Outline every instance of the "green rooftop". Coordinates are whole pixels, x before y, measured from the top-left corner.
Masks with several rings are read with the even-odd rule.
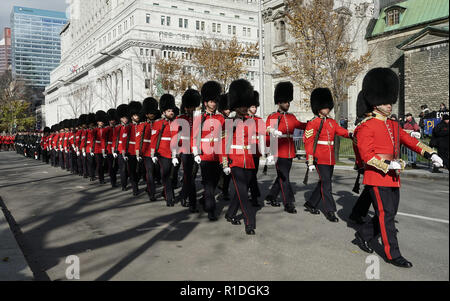
[[[398,30],[407,29],[407,28],[422,24],[426,24],[434,21],[443,20],[449,17],[449,0],[409,0],[386,7],[382,10],[370,37],[374,37],[391,31]],[[386,12],[394,7],[398,7],[401,12],[400,16],[399,23],[391,26],[387,26],[386,21]]]

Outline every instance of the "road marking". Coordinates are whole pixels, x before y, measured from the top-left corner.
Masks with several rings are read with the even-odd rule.
[[[410,214],[398,212],[397,214],[400,215],[421,219],[433,221],[449,224],[449,221],[447,220],[433,218],[417,215]]]

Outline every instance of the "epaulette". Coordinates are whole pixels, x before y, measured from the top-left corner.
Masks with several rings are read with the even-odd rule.
[[[365,118],[358,124],[355,126],[359,126],[368,121],[374,118],[373,116],[369,116]]]

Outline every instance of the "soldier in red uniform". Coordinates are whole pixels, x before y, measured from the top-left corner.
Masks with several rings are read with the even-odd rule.
[[[200,165],[202,179],[202,183],[204,187],[204,196],[202,201],[204,211],[208,213],[208,217],[210,221],[217,221],[216,210],[215,192],[222,170],[219,161],[219,156],[221,152],[221,137],[225,121],[224,117],[216,112],[217,106],[222,90],[221,86],[218,82],[212,81],[208,81],[202,87],[201,92],[202,100],[205,110],[200,116],[196,116],[194,122],[193,153],[195,162]]]
[[[155,98],[150,97],[145,99],[144,98],[142,111],[147,121],[142,123],[138,127],[138,131],[136,137],[136,156],[138,161],[143,161],[145,167],[146,173],[146,180],[147,186],[146,191],[150,202],[156,201],[155,192],[156,192],[155,181],[154,177],[156,165],[152,162],[151,147],[151,139],[153,131],[154,125],[159,115],[158,107],[158,103]]]
[[[78,174],[78,168],[79,168],[77,159],[78,159],[77,155],[76,140],[76,134],[78,131],[78,119],[73,119],[72,122],[71,136],[69,137],[69,141],[71,156],[71,173],[74,174]]]
[[[237,112],[233,120],[232,128],[226,126],[225,133],[222,144],[224,151],[221,157],[221,161],[224,173],[231,176],[235,191],[232,201],[225,216],[231,223],[236,224],[235,220],[235,216],[240,206],[244,218],[246,235],[255,235],[256,221],[256,209],[251,204],[248,195],[255,168],[256,168],[251,148],[252,136],[256,135],[256,122],[249,122],[248,115],[248,109],[254,101],[254,93],[253,88],[247,80],[241,79],[231,83],[228,95],[230,110]]]
[[[128,175],[128,162],[127,146],[129,139],[131,125],[129,123],[129,112],[127,104],[123,104],[118,106],[117,111],[118,118],[120,119],[121,123],[119,127],[119,134],[112,150],[115,158],[118,157],[119,169],[120,174],[122,191],[126,191],[127,187]]]
[[[87,115],[83,114],[79,116],[78,124],[79,128],[75,135],[75,141],[77,160],[78,172],[79,176],[83,176],[87,177],[87,170],[86,159],[83,152],[82,151],[82,145],[84,144],[86,133],[86,129]]]
[[[108,109],[107,113],[109,128],[107,140],[107,151],[106,149],[107,156],[106,161],[107,159],[107,163],[110,179],[110,181],[112,188],[118,187],[117,186],[118,159],[113,155],[114,153],[113,148],[119,134],[120,128],[118,125],[119,121],[118,120],[117,113],[116,109],[113,108],[109,110]]]
[[[163,116],[161,119],[155,122],[152,130],[151,143],[151,155],[153,163],[155,164],[159,161],[161,172],[161,178],[164,189],[164,194],[167,206],[172,207],[175,205],[174,190],[172,185],[171,172],[172,168],[179,165],[179,161],[176,157],[176,153],[173,153],[171,148],[172,142],[172,138],[176,139],[177,130],[176,126],[172,124],[174,121],[175,98],[169,94],[163,94],[160,99],[160,110]]]
[[[95,113],[96,117],[97,127],[93,130],[94,142],[94,150],[96,166],[96,172],[98,176],[100,184],[105,184],[104,175],[104,161],[107,156],[108,136],[110,132],[111,128],[105,126],[108,122],[108,117],[106,112],[100,110]]]
[[[372,254],[373,250],[370,246],[371,240],[381,234],[384,249],[388,262],[399,267],[409,268],[413,265],[401,255],[397,239],[397,231],[395,225],[395,218],[399,204],[400,173],[406,165],[400,158],[400,148],[401,144],[420,154],[426,158],[431,159],[434,165],[441,166],[442,160],[432,149],[411,136],[399,127],[399,123],[388,118],[392,111],[392,105],[396,103],[399,91],[399,78],[393,71],[387,68],[375,68],[368,72],[363,81],[363,95],[369,107],[373,109],[372,116],[365,119],[361,124],[356,137],[361,159],[366,163],[363,184],[369,186],[370,193],[375,211],[375,217],[364,225],[355,233],[356,241],[362,250]]]
[[[94,143],[95,145],[94,134],[94,130],[96,127],[96,117],[95,113],[89,113],[87,119],[88,128],[86,132],[86,143],[84,152],[87,158],[87,164],[90,181],[94,181],[96,180],[95,173],[96,166],[95,162]]]
[[[266,200],[271,205],[277,207],[281,205],[277,202],[277,197],[281,189],[281,194],[285,211],[293,214],[297,213],[294,203],[295,199],[291,185],[289,176],[292,165],[293,159],[296,155],[295,146],[293,139],[293,134],[295,129],[305,129],[306,123],[300,122],[293,114],[287,113],[290,107],[290,103],[293,99],[293,86],[291,82],[281,82],[276,85],[274,96],[275,104],[278,105],[278,111],[268,116],[266,123],[268,133],[278,140],[278,149],[272,151],[274,152],[266,158],[271,165],[276,157],[276,163],[277,177],[271,188]]]
[[[44,161],[47,165],[49,162],[49,154],[50,156],[49,149],[49,141],[51,130],[49,127],[45,127],[43,133],[44,131],[44,136],[42,140],[42,153],[43,163]]]
[[[230,119],[234,119],[229,117],[229,116],[231,112],[228,100],[228,93],[221,95],[219,101],[218,107],[218,111],[222,114],[225,119],[225,120]],[[221,173],[221,178],[223,178],[218,181],[223,183],[221,183],[222,195],[222,199],[226,201],[230,201],[229,194],[229,187],[231,180],[231,175],[226,175],[223,173]],[[220,188],[220,184],[219,185]]]
[[[251,144],[254,150],[253,153],[253,158],[255,165],[255,167],[250,185],[251,201],[252,205],[256,207],[260,207],[264,206],[264,202],[259,203],[258,199],[261,195],[258,183],[257,176],[259,169],[260,159],[262,155],[260,149],[264,149],[262,148],[265,147],[265,135],[263,136],[258,130],[251,138]],[[256,115],[259,105],[260,107],[259,97],[259,93],[256,91],[254,91],[254,97],[250,105],[248,110],[248,114],[247,118],[255,120],[256,125],[257,124],[264,121],[262,118]]]
[[[334,143],[335,135],[341,136],[347,138],[351,137],[346,129],[340,127],[334,119],[327,117],[334,106],[333,98],[331,92],[328,88],[316,88],[311,94],[311,106],[313,113],[317,116],[308,123],[304,135],[304,143],[307,160],[307,164],[310,171],[317,169],[318,174],[320,179],[309,200],[304,204],[305,208],[313,214],[317,214],[319,202],[327,219],[332,222],[339,222],[338,218],[335,216],[336,208],[336,204],[332,194],[332,179],[335,162]]]
[[[70,148],[69,141],[71,133],[71,129],[70,131],[71,125],[71,119],[70,121],[69,119],[64,121],[64,125],[65,129],[63,145],[64,168],[64,169],[68,171],[70,170],[70,158],[71,160],[70,153]]]
[[[137,129],[141,122],[141,117],[142,103],[135,101],[129,102],[128,108],[131,120],[130,129],[130,134],[129,134],[126,146],[126,152],[128,155],[128,168],[130,180],[132,187],[133,195],[136,196],[139,194],[138,181],[139,183],[140,173],[144,167],[142,161],[137,162],[136,151],[136,136],[138,133]]]
[[[178,129],[175,141],[176,145],[171,148],[178,151],[181,160],[181,164],[183,168],[183,185],[180,194],[181,202],[182,206],[188,206],[191,213],[198,212],[197,205],[197,194],[195,181],[196,175],[194,172],[194,157],[192,153],[193,137],[194,112],[196,108],[200,106],[201,96],[197,90],[192,89],[188,89],[182,97],[182,103],[181,107],[185,110],[182,114],[175,119],[175,128]],[[188,198],[190,202],[186,202]]]

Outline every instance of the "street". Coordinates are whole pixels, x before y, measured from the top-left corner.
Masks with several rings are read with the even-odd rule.
[[[293,165],[291,180],[296,197],[297,214],[287,214],[282,207],[275,208],[266,206],[257,213],[256,236],[246,236],[243,225],[233,226],[223,218],[228,202],[219,200],[220,217],[218,222],[210,222],[205,213],[191,214],[179,204],[168,208],[161,197],[161,187],[158,188],[158,202],[149,203],[141,181],[141,195],[133,197],[131,191],[122,192],[120,188],[112,189],[109,184],[101,185],[38,161],[27,159],[12,152],[0,152],[0,196],[23,234],[19,239],[23,241],[23,251],[35,274],[37,280],[66,280],[67,256],[76,255],[80,260],[80,280],[228,280],[258,281],[279,280],[366,280],[367,255],[353,243],[355,225],[345,222],[358,196],[351,191],[356,175],[355,171],[335,170],[333,192],[337,203],[339,223],[329,223],[322,214],[316,216],[303,211],[303,203],[310,195],[318,179],[317,173],[310,173],[309,185],[305,186],[302,182],[305,171],[304,165]],[[403,178],[399,213],[396,217],[401,254],[413,263],[413,269],[402,269],[391,265],[382,260],[383,250],[381,245],[376,250],[380,259],[380,280],[442,280],[449,281],[449,188],[448,179]],[[264,198],[274,178],[275,168],[270,166],[266,177],[261,172],[258,176]]]

